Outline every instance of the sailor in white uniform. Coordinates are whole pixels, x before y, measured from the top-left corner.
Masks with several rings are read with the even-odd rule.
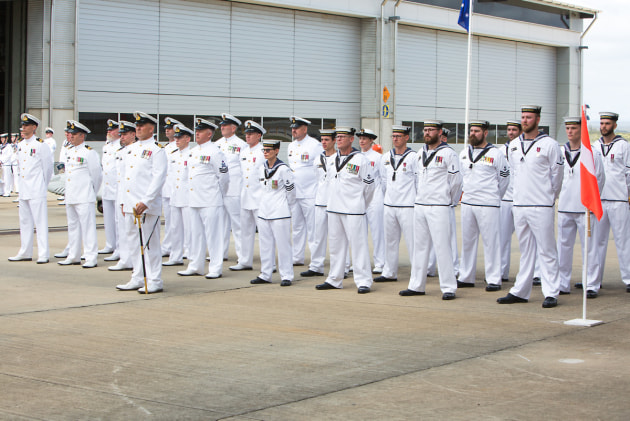
[[[170,158],[172,153],[179,149],[175,143],[174,128],[176,124],[181,124],[179,121],[171,117],[165,117],[164,122],[165,123],[164,128],[168,142],[164,147],[164,151],[167,158],[167,176],[166,181],[162,189],[162,206],[165,224],[164,233],[164,237],[161,244],[162,256],[166,257],[170,255],[171,251],[172,242],[171,238],[173,234],[171,228],[171,218],[170,214],[171,210],[170,199],[172,192],[172,187],[173,177],[168,177],[171,170],[172,161]]]
[[[68,255],[65,260],[56,262],[60,265],[81,265],[81,244],[83,244],[83,254],[85,261],[82,268],[93,268],[97,266],[98,245],[97,241],[95,212],[97,193],[100,187],[102,178],[102,170],[98,154],[90,147],[85,145],[85,140],[90,131],[86,126],[77,121],[69,120],[67,124],[67,130],[70,135],[70,141],[73,146],[67,153],[65,165],[65,191],[66,211],[68,223],[68,242],[69,246]]]
[[[556,306],[560,288],[558,273],[559,268],[554,226],[555,218],[554,205],[562,187],[564,159],[557,141],[538,130],[541,107],[536,105],[526,105],[521,108],[522,114],[521,121],[523,133],[511,142],[509,148],[509,160],[514,176],[513,208],[515,228],[519,242],[521,255],[519,269],[514,286],[506,296],[496,300],[501,304],[510,304],[528,301],[531,293],[536,255],[538,253],[541,260],[541,272],[542,292],[545,298],[542,304],[543,308],[551,308]]]
[[[57,146],[56,140],[54,138],[54,132],[53,128],[49,127],[45,127],[45,132],[44,143],[46,143],[50,149],[51,153],[51,159],[54,166],[55,157],[55,153]]]
[[[418,155],[417,190],[414,211],[414,247],[410,282],[407,289],[399,292],[401,296],[425,295],[425,289],[430,250],[433,245],[436,253],[440,286],[443,300],[452,300],[456,298],[457,283],[453,266],[453,253],[451,241],[451,231],[453,227],[450,218],[450,207],[459,201],[462,188],[462,176],[457,155],[446,142],[440,142],[440,135],[442,128],[442,122],[438,120],[426,120],[423,128],[425,145]]]
[[[307,239],[309,243],[309,249],[312,253],[313,246],[312,241],[315,236],[314,227],[315,200],[317,185],[317,175],[315,170],[314,163],[319,157],[323,151],[321,144],[314,138],[308,135],[308,128],[312,122],[297,116],[291,116],[290,123],[293,140],[288,147],[288,164],[294,173],[296,192],[296,203],[292,212],[293,248],[293,264],[301,266],[305,264],[305,250]]]
[[[15,146],[10,142],[9,133],[5,133],[1,135],[0,156],[0,164],[2,168],[3,186],[2,197],[10,197],[13,186],[13,182],[12,163],[16,150]]]
[[[601,220],[596,223],[595,247],[599,252],[599,281],[603,283],[603,278],[609,235],[612,230],[617,252],[622,282],[626,285],[626,292],[630,293],[630,211],[627,200],[630,196],[630,146],[627,141],[614,133],[617,126],[618,114],[613,112],[601,112],[600,117],[600,130],[602,137],[593,146],[593,150],[599,148],[602,153],[606,181],[601,194],[603,213]]]
[[[295,188],[292,171],[286,164],[277,158],[280,147],[280,140],[263,140],[263,152],[266,159],[259,173],[259,181],[262,190],[260,206],[258,210],[259,244],[261,263],[261,272],[255,279],[251,280],[251,284],[262,284],[271,283],[276,247],[278,251],[278,267],[281,280],[280,286],[291,286],[294,278],[292,259],[291,232],[291,208],[295,201]]]
[[[461,201],[462,251],[459,278],[457,282],[458,288],[467,287],[473,287],[475,283],[478,241],[480,234],[483,241],[485,270],[486,291],[497,291],[501,289],[501,269],[500,234],[497,222],[500,218],[500,203],[509,183],[509,168],[505,157],[501,150],[486,141],[490,122],[474,120],[469,123],[469,146],[460,153],[460,166],[463,177],[463,193]]]
[[[347,251],[349,246],[351,252],[355,283],[359,294],[369,293],[373,282],[371,272],[367,233],[367,223],[365,215],[373,197],[374,183],[371,166],[367,158],[352,146],[356,129],[345,127],[336,127],[337,152],[334,165],[327,170],[332,172],[329,187],[329,198],[327,207],[328,217],[328,228],[330,255],[330,267],[329,274],[325,282],[316,286],[317,290],[336,289],[342,288]]]
[[[105,144],[102,149],[102,197],[103,219],[106,241],[105,247],[97,252],[100,254],[112,254],[107,261],[115,261],[119,259],[119,253],[117,249],[118,241],[116,227],[116,213],[120,211],[116,207],[117,178],[116,159],[116,152],[120,147],[120,142],[119,123],[111,119],[107,119],[107,139]]]
[[[122,203],[126,229],[125,238],[129,246],[129,251],[132,255],[133,269],[131,280],[126,284],[116,286],[121,291],[136,290],[140,293],[158,293],[163,291],[162,268],[162,256],[160,246],[160,216],[162,212],[161,190],[166,177],[166,159],[163,148],[156,143],[153,136],[158,122],[156,118],[145,113],[137,111],[133,114],[135,118],[137,141],[126,147],[127,153],[123,154],[124,166],[122,185],[123,192]],[[139,231],[136,221],[135,215],[141,215],[142,233],[144,256],[141,255],[141,247]],[[145,292],[144,277],[146,273],[147,287]]]
[[[374,279],[374,282],[388,282],[397,281],[399,258],[399,251],[401,236],[404,232],[405,241],[410,259],[413,259],[413,235],[414,203],[417,193],[416,186],[417,182],[418,160],[418,154],[407,146],[410,131],[410,127],[395,124],[392,128],[392,135],[393,149],[381,157],[380,169],[385,187],[384,206],[385,261],[382,275]]]
[[[560,294],[570,294],[574,249],[576,234],[579,230],[582,252],[584,258],[585,229],[585,208],[581,201],[580,158],[582,144],[581,139],[581,117],[565,117],[564,121],[568,141],[562,148],[565,159],[563,183],[558,201],[558,235],[557,242],[559,266]],[[587,298],[596,298],[600,287],[598,251],[593,240],[588,240]],[[594,147],[593,152],[594,167],[600,193],[604,187],[605,179],[601,151]],[[595,226],[596,218],[591,215],[591,225],[592,237],[595,238]]]
[[[21,133],[23,140],[18,143],[16,157],[19,167],[19,214],[21,247],[16,256],[10,257],[8,261],[31,261],[33,254],[33,227],[37,233],[38,258],[37,263],[41,264],[48,263],[49,259],[48,232],[48,214],[46,197],[48,184],[52,176],[53,166],[49,147],[40,138],[36,137],[35,133],[40,122],[37,118],[25,113],[21,115]]]
[[[215,279],[222,276],[222,268],[224,248],[223,239],[225,219],[224,203],[231,179],[228,171],[227,158],[211,139],[218,126],[212,122],[202,118],[197,118],[197,123],[195,127],[197,146],[190,149],[188,164],[188,202],[190,210],[191,242],[191,248],[188,257],[188,265],[186,270],[177,272],[181,276],[203,275],[207,252],[210,260],[206,279]]]
[[[228,268],[233,271],[251,270],[253,266],[254,248],[255,237],[258,219],[258,210],[261,201],[262,187],[258,179],[260,175],[260,170],[263,165],[265,160],[262,150],[263,146],[261,140],[266,131],[261,125],[251,120],[247,120],[244,125],[247,146],[240,152],[240,167],[242,175],[241,206],[240,216],[241,234],[241,251],[242,261]]]
[[[372,172],[374,180],[374,194],[366,214],[369,230],[370,228],[373,250],[373,256],[374,268],[372,272],[376,274],[382,273],[385,259],[384,220],[384,183],[380,170],[380,163],[383,155],[372,148],[377,135],[372,130],[366,129],[361,129],[357,134],[361,151],[368,159],[372,168]]]

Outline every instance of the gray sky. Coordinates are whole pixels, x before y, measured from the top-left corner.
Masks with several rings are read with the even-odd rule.
[[[630,2],[626,0],[568,0],[568,2],[602,11],[583,41],[588,47],[584,55],[584,102],[590,106],[591,125],[598,122],[598,112],[603,111],[612,111],[620,114],[619,129],[630,130]],[[591,20],[585,20],[586,26]]]

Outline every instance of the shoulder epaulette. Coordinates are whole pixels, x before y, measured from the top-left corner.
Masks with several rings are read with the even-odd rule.
[[[175,149],[169,153],[171,153],[171,154],[176,152],[180,149],[177,148]]]
[[[91,150],[92,150],[92,147],[88,146],[86,146],[86,149]]]
[[[165,147],[157,142],[155,142],[156,145],[161,148],[163,148]]]
[[[37,141],[41,143],[45,142],[42,140],[44,139],[39,138],[36,138]]]

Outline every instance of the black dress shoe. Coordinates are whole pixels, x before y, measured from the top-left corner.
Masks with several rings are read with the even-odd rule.
[[[249,282],[251,283],[249,284],[266,284],[271,283],[271,281],[267,281],[262,279],[258,277],[257,277]]]
[[[445,292],[447,293],[443,293],[442,298],[442,300],[454,300],[456,297],[455,293]]]
[[[470,283],[466,282],[457,281],[457,287],[460,288],[471,288],[475,287],[475,285],[474,283]]]
[[[496,300],[500,304],[505,304],[522,303],[526,303],[529,301],[526,299],[524,299],[514,295],[510,293],[508,293],[505,297],[501,297]]]
[[[425,295],[425,293],[424,291],[420,292],[408,289],[407,289],[399,292],[399,295],[402,296],[410,296],[421,295]]]
[[[503,278],[501,279],[502,283],[509,282],[509,279],[507,278]]]
[[[532,283],[532,285],[536,286],[540,286],[541,284],[541,279],[538,277],[534,277]]]
[[[577,289],[583,289],[583,286],[581,282],[578,282],[574,284],[574,287]]]
[[[304,266],[304,263],[293,263],[293,266]]]
[[[388,278],[384,276],[380,276],[376,278],[374,278],[374,282],[396,282],[397,280],[397,278]]]
[[[553,297],[546,297],[543,302],[542,307],[545,308],[552,308],[557,306],[557,299]]]
[[[372,290],[369,287],[365,286],[360,286],[359,288],[358,286],[358,291],[356,291],[360,294],[365,294],[370,292]]]
[[[587,292],[586,294],[588,299],[592,299],[597,298],[598,294],[598,292],[591,290],[587,290]]]
[[[292,284],[292,281],[288,280],[282,280],[280,286],[284,287],[289,286],[293,285]]]
[[[326,282],[324,282],[324,283],[316,285],[316,287],[314,287],[318,290],[322,290],[339,289]]]
[[[313,271],[309,269],[308,270],[300,273],[301,276],[304,277],[308,277],[323,276],[324,274],[320,272]]]
[[[559,294],[562,295],[569,295],[572,293],[569,291],[560,291]]]
[[[485,290],[489,292],[493,292],[501,290],[501,285],[493,284],[488,284],[485,289]]]
[[[630,285],[627,285],[626,288],[626,292],[629,293],[630,293]]]

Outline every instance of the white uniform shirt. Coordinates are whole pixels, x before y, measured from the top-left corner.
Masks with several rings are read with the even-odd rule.
[[[558,201],[558,212],[573,213],[577,213],[584,214],[585,208],[581,201],[580,163],[580,149],[573,151],[570,148],[568,141],[562,148],[565,157],[564,174],[562,186]],[[600,195],[605,184],[605,176],[601,154],[596,147],[592,147],[595,171],[595,175],[597,179]]]
[[[247,146],[241,151],[240,158],[240,167],[243,179],[241,198],[241,208],[249,210],[254,210],[258,209],[262,194],[261,187],[259,180],[260,169],[264,164],[265,160],[262,151],[262,143],[260,142],[253,147]]]
[[[123,154],[124,168],[122,176],[122,196],[123,212],[132,213],[135,206],[140,202],[144,203],[147,207],[146,214],[161,215],[162,211],[162,203],[161,192],[166,176],[166,157],[163,149],[152,139],[139,140],[126,147]]]
[[[510,173],[506,158],[500,149],[489,143],[484,149],[474,148],[470,145],[460,153],[460,167],[463,178],[463,195],[461,201],[462,204],[477,206],[482,206],[499,207],[502,198],[508,186],[510,177]]]
[[[50,137],[51,138],[44,138],[44,143],[46,143],[50,149],[51,154],[51,158],[54,164],[54,156],[57,146],[56,141],[54,138]]]
[[[354,149],[349,155],[343,156],[337,151],[333,165],[327,170],[330,172],[329,197],[327,208],[327,212],[352,215],[364,215],[372,199],[374,190],[374,179],[372,175],[372,168],[367,158],[357,150]]]
[[[296,198],[300,199],[305,198],[315,198],[318,181],[317,178],[314,161],[318,159],[323,150],[321,143],[311,136],[307,135],[301,140],[293,140],[288,147],[288,164],[294,173],[296,189]]]
[[[188,180],[189,176],[188,171],[188,164],[190,157],[190,147],[188,146],[182,150],[176,149],[174,152],[170,154],[171,164],[169,168],[170,173],[167,175],[172,177],[172,187],[170,201],[171,206],[180,208],[189,206],[189,195]]]
[[[368,160],[372,169],[372,176],[374,179],[374,194],[384,193],[385,186],[384,185],[383,175],[381,173],[380,163],[383,155],[380,153],[370,148],[368,151],[362,153]]]
[[[397,155],[394,149],[381,157],[380,166],[385,190],[384,205],[392,207],[409,207],[413,208],[417,192],[416,186],[417,182],[418,162],[418,154],[410,148],[409,148],[401,155]]]
[[[334,178],[333,172],[329,170],[335,165],[336,152],[327,157],[323,151],[318,158],[314,160],[314,164],[317,176],[317,190],[315,198],[315,206],[322,207],[327,207],[329,195],[329,186],[331,177],[331,173]]]
[[[541,132],[534,140],[524,141],[522,134],[510,142],[509,153],[509,160],[514,176],[514,185],[513,198],[514,206],[529,206],[552,207],[561,190],[563,175],[563,157],[558,143],[552,138]]]
[[[97,152],[83,143],[69,150],[66,157],[64,179],[65,177],[65,202],[70,205],[74,204],[91,203],[95,203],[102,179],[102,174],[100,162]]]
[[[14,144],[7,143],[0,145],[0,162],[2,165],[7,167],[11,165],[13,161],[15,153],[15,149],[13,145]]]
[[[189,158],[187,163],[188,169],[188,182],[189,194],[188,199],[190,207],[216,207],[223,206],[223,198],[228,191],[231,183],[230,173],[225,155],[216,145],[209,141],[190,149]]]
[[[511,202],[513,201],[513,181],[514,177],[513,172],[511,168],[511,164],[509,162],[509,158],[508,154],[509,150],[509,142],[505,144],[498,147],[502,152],[507,161],[510,172],[509,181],[507,189],[502,198],[502,201]]]
[[[462,175],[460,171],[459,158],[452,148],[445,143],[443,143],[433,150],[428,150],[426,144],[418,155],[417,192],[415,204],[419,205],[446,206],[456,205],[459,201],[462,187]]]
[[[17,146],[17,159],[19,170],[19,197],[22,200],[39,199],[45,199],[47,192],[47,187],[53,173],[53,164],[49,147],[40,139],[33,136],[31,138],[20,141]]]
[[[173,186],[173,177],[171,174],[172,170],[173,158],[173,152],[178,150],[175,140],[165,145],[163,149],[167,158],[167,175],[166,180],[162,188],[162,197],[166,198],[170,198],[172,194]]]
[[[627,141],[620,136],[616,136],[609,145],[605,145],[600,137],[599,142],[594,145],[592,149],[595,150],[598,146],[602,153],[604,168],[606,175],[606,181],[603,191],[601,191],[601,199],[608,201],[618,201],[627,202],[630,195],[630,146]]]
[[[118,204],[122,204],[123,190],[122,185],[124,170],[124,156],[126,155],[127,151],[126,147],[121,147],[115,152],[116,166],[116,201]]]
[[[294,184],[293,173],[289,167],[282,161],[276,160],[272,168],[267,167],[269,162],[265,161],[263,166],[259,170],[259,182],[262,190],[260,206],[258,210],[258,217],[265,220],[284,219],[291,217],[291,208],[295,202],[295,188]]]
[[[62,147],[60,151],[60,156],[59,161],[63,163],[65,163],[66,157],[67,152],[69,148],[72,148],[72,145],[66,140],[64,140]]]
[[[242,178],[240,160],[240,153],[244,150],[247,145],[245,141],[234,135],[228,138],[223,137],[216,141],[215,145],[221,150],[224,155],[227,166],[229,170],[229,187],[225,196],[241,196]]]
[[[117,184],[116,152],[120,147],[120,139],[113,140],[107,141],[102,150],[102,181],[103,185],[102,198],[106,200],[116,200]]]

